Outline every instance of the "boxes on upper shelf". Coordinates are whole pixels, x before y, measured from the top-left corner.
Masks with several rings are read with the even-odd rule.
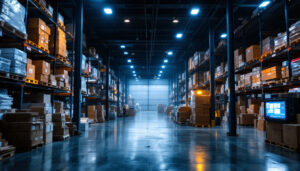
[[[56,37],[56,55],[62,57],[62,58],[66,58],[67,56],[67,52],[66,39],[66,35],[64,31],[60,28],[58,27],[56,31],[57,36]],[[54,43],[50,44],[50,49],[53,53],[54,49]],[[51,34],[51,39],[50,37],[51,42],[54,42],[55,35],[53,34]],[[55,32],[55,28],[52,28],[52,32]]]
[[[46,50],[46,53],[49,49],[49,37],[51,33],[51,31],[50,29],[42,19],[38,18],[29,18],[28,25],[28,39],[35,43],[38,47],[38,48],[42,48],[42,50]]]
[[[262,70],[261,76],[262,74],[262,81],[265,81],[275,79],[280,79],[281,77],[281,66],[275,66]]]
[[[299,76],[300,76],[300,57],[298,58],[297,58],[291,61],[292,76],[294,77]]]
[[[245,66],[245,51],[242,49],[236,49],[234,52],[234,58],[235,68],[238,68],[243,66],[244,64]]]
[[[262,55],[267,55],[273,53],[274,47],[274,38],[272,37],[268,37],[266,38],[261,42],[263,43],[262,48]]]
[[[27,67],[26,78],[33,80],[35,80],[35,65],[32,64],[32,60],[28,58],[27,61]]]
[[[19,75],[24,76],[26,76],[26,71],[27,55],[26,53],[16,48],[0,48],[1,53],[1,57],[5,58],[10,60],[11,64],[10,65],[10,73]]]
[[[246,49],[246,61],[247,63],[252,61],[256,61],[256,60],[260,59],[260,46],[258,45],[253,45],[249,47]]]

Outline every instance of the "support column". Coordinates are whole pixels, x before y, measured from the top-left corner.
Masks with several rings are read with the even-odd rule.
[[[228,66],[229,92],[229,120],[228,124],[229,128],[229,132],[226,134],[229,136],[237,136],[236,131],[236,120],[235,101],[235,93],[234,66],[234,60],[233,41],[233,35],[234,37],[233,28],[233,0],[226,0],[226,14],[227,40],[227,50]]]
[[[108,120],[109,116],[108,118],[109,114],[109,80],[110,64],[110,59],[109,54],[107,58],[106,74],[106,96],[105,105],[106,115],[105,119]]]
[[[188,64],[188,60],[186,60],[185,65],[185,94],[186,92],[185,97],[185,103],[187,107],[189,103],[188,94],[189,89],[188,86],[189,82],[188,84],[189,79]]]
[[[286,35],[287,36],[286,38],[287,42],[286,40],[287,49],[288,47],[289,49],[290,43],[290,39],[289,35],[290,37],[289,24],[288,8],[288,0],[282,0],[284,1],[284,5],[285,19]],[[288,49],[287,52],[288,65],[289,75],[289,81],[291,81],[292,76],[291,63],[290,50]]]
[[[75,63],[74,82],[74,113],[73,122],[75,122],[77,126],[78,131],[79,129],[80,120],[81,112],[81,74],[82,46],[83,25],[83,0],[76,0],[76,11],[75,9],[76,14],[75,19],[76,19],[75,24],[76,24],[75,35]]]
[[[209,32],[209,53],[210,57],[209,61],[210,75],[210,85],[211,103],[211,114],[210,112],[211,124],[214,125],[215,125],[215,60],[214,51],[215,47],[214,36],[214,32],[211,25]]]

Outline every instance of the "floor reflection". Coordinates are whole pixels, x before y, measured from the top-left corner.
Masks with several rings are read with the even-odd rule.
[[[118,118],[116,121],[111,121],[101,124],[93,125],[79,137],[74,137],[67,141],[63,142],[55,142],[33,151],[25,153],[18,154],[12,158],[0,162],[0,170],[6,171],[11,170],[89,170],[103,170],[116,171],[123,170],[127,171],[136,170],[182,170],[180,171],[191,170],[201,171],[206,170],[220,170],[224,171],[239,170],[281,170],[299,170],[300,166],[300,155],[281,149],[265,145],[264,142],[264,133],[251,128],[244,127],[238,129],[239,137],[226,137],[226,126],[211,128],[197,128],[186,126],[179,126],[173,123],[167,115],[153,112],[142,112],[133,117]]]

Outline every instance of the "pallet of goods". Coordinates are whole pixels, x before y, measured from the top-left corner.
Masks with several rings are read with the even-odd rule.
[[[176,113],[175,120],[174,118],[175,123],[177,123],[181,125],[186,125],[190,122],[189,121],[191,114],[191,108],[186,106],[182,106],[178,108]]]
[[[68,125],[67,127],[66,122],[65,115],[64,113],[60,113],[58,112],[60,111],[55,111],[59,113],[56,114],[53,114],[52,119],[53,125],[54,123],[53,140],[56,141],[62,141],[68,139],[70,137]]]
[[[191,99],[191,114],[190,121],[192,125],[192,126],[199,127],[210,127],[210,109],[211,105],[210,100],[210,95],[208,91],[204,90],[196,90],[192,92]]]
[[[15,152],[15,148],[16,149],[14,146],[8,144],[8,142],[4,139],[2,138],[2,134],[0,131],[0,160],[3,160],[11,157],[14,156]]]
[[[252,45],[246,49],[246,63],[249,63],[259,60],[261,56],[260,53],[260,46],[258,45]]]
[[[49,47],[49,38],[51,34],[51,30],[42,19],[38,18],[29,18],[28,25],[28,43],[40,49],[49,54],[50,54]]]
[[[33,60],[32,63],[35,67],[35,77],[37,81],[38,79],[38,84],[44,86],[48,86],[48,87],[50,86],[49,81],[49,76],[51,71],[50,67],[50,63],[47,62],[43,60]]]
[[[2,0],[0,4],[0,24],[1,28],[3,28],[7,31],[25,40],[27,37],[24,19],[25,19],[25,7],[17,0]]]
[[[38,113],[32,112],[17,112],[13,113],[5,113],[3,116],[3,120],[4,128],[6,128],[4,132],[4,138],[9,142],[7,143],[11,144],[16,147],[17,151],[26,151],[34,149],[40,147],[44,144],[43,137],[43,123],[38,120]]]

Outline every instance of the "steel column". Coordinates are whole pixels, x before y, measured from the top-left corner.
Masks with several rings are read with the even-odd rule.
[[[215,119],[215,60],[214,51],[215,47],[214,36],[214,32],[212,28],[210,28],[209,33],[209,54],[210,60],[209,58],[210,78],[210,85],[211,103],[211,114],[210,112],[211,121],[214,121]]]
[[[234,64],[234,60],[233,41],[233,35],[234,37],[233,30],[233,0],[226,0],[226,14],[227,40],[227,47],[228,69],[229,89],[229,120],[228,124],[229,128],[229,132],[226,134],[229,136],[236,136],[236,120],[235,101],[235,93]]]
[[[288,0],[283,0],[284,2],[284,8],[285,18],[286,34],[286,40],[287,40],[286,42],[287,48],[289,48],[290,44],[290,38],[289,23],[288,8]],[[290,50],[288,49],[287,52],[288,65],[289,75],[289,81],[291,81],[292,76],[291,63]]]
[[[108,120],[109,116],[108,118],[109,112],[109,80],[110,64],[110,58],[108,54],[107,59],[106,74],[106,90],[105,94],[106,92],[106,96],[105,105],[106,115],[105,119]]]
[[[188,86],[188,82],[189,78],[188,75],[189,77],[188,68],[188,60],[186,60],[185,65],[185,104],[188,105],[189,104],[188,93],[188,89],[189,91]]]
[[[73,122],[75,122],[77,126],[78,131],[79,129],[80,120],[81,114],[81,97],[82,99],[81,92],[81,76],[82,56],[82,47],[83,27],[83,0],[76,0],[76,11],[75,9],[76,20],[75,25],[76,23],[75,36],[75,68],[74,77],[75,75],[74,82],[74,113]]]
[[[259,15],[258,18],[259,33],[260,47],[260,55],[262,55],[263,43],[262,32],[262,28],[261,13],[257,14]],[[262,101],[264,101],[265,97],[264,92],[264,88],[265,87],[261,86],[262,94]],[[263,68],[263,63],[261,60],[260,64],[261,70],[262,72]],[[262,73],[261,71],[260,73],[260,82],[262,85]],[[248,105],[249,104],[247,104],[246,108]],[[246,102],[247,103],[247,100]]]

